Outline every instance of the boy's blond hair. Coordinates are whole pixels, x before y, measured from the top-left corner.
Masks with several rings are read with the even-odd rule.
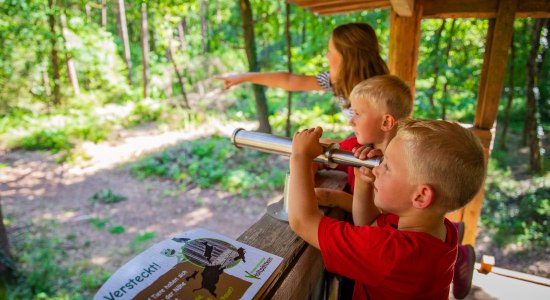
[[[479,140],[472,132],[455,123],[439,120],[418,120],[406,119],[399,122],[399,128],[396,136],[402,139],[405,144],[407,161],[409,173],[409,179],[418,184],[428,184],[434,187],[436,204],[447,212],[455,210],[467,204],[479,190],[484,179],[486,170],[484,159],[483,149]]]
[[[361,82],[355,86],[351,93],[350,98],[358,100],[366,100],[375,105],[378,110],[384,114],[390,114],[397,120],[409,117],[412,115],[413,101],[409,86],[399,78],[393,75],[378,75],[370,78]]]

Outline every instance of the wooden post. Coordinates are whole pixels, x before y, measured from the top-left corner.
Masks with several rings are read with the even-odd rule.
[[[417,65],[419,46],[420,32],[420,28],[422,16],[422,6],[420,2],[415,2],[413,12],[411,17],[405,17],[399,16],[392,8],[390,19],[390,33],[389,56],[389,67],[391,74],[396,75],[407,83],[410,87],[414,100],[415,88],[415,84]]]
[[[480,81],[478,100],[474,122],[474,128],[483,132],[488,132],[492,130],[495,123],[498,110],[498,106],[504,82],[504,77],[507,60],[508,52],[513,32],[513,24],[515,15],[517,8],[517,0],[500,0],[498,3],[497,14],[496,18],[489,21],[489,27],[486,40],[485,52]],[[468,205],[464,208],[462,219],[465,224],[465,233],[463,243],[474,245],[477,232],[477,226],[481,210],[483,200],[484,186],[481,190]],[[491,133],[489,143],[486,136],[481,139],[484,146],[485,159],[486,165],[491,152],[495,134]]]

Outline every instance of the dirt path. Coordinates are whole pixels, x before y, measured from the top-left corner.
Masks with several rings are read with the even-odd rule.
[[[236,238],[262,216],[269,200],[278,200],[280,191],[264,199],[257,198],[243,199],[220,191],[195,188],[181,193],[172,182],[150,179],[140,181],[131,176],[127,162],[132,161],[145,153],[156,151],[179,142],[196,139],[217,133],[229,136],[235,127],[250,128],[252,124],[209,125],[191,132],[172,132],[159,134],[152,128],[140,128],[119,133],[120,144],[82,145],[87,152],[93,155],[92,160],[76,166],[58,165],[51,154],[22,151],[7,152],[0,156],[0,162],[8,166],[0,170],[0,193],[5,217],[16,226],[7,228],[13,233],[30,222],[39,225],[53,219],[60,223],[59,227],[51,229],[53,235],[68,240],[69,260],[73,262],[81,260],[104,266],[107,271],[114,271],[134,255],[129,255],[129,246],[138,234],[154,232],[157,237],[146,242],[144,247],[191,228],[202,227]],[[87,199],[101,189],[111,189],[114,193],[126,196],[128,200],[114,204],[91,204]],[[89,222],[92,218],[108,221],[104,229],[98,229]],[[110,234],[106,228],[117,225],[123,226],[126,230],[120,234]]]
[[[236,127],[251,129],[255,125],[248,123],[207,124],[188,132],[162,132],[147,126],[119,132],[115,136],[117,143],[85,144],[81,147],[93,158],[89,161],[72,166],[56,164],[51,154],[34,152],[16,151],[0,154],[0,163],[8,166],[0,169],[0,197],[5,218],[11,222],[7,229],[16,243],[19,230],[26,229],[28,224],[43,225],[54,219],[60,226],[51,228],[51,235],[67,241],[68,264],[80,261],[102,266],[109,272],[116,270],[125,262],[134,256],[130,249],[137,235],[149,232],[155,233],[155,238],[147,241],[142,245],[142,249],[182,231],[198,227],[203,227],[235,238],[262,216],[268,203],[279,199],[282,191],[277,191],[265,198],[249,198],[245,199],[212,189],[204,190],[196,188],[181,193],[171,181],[148,179],[140,181],[130,175],[128,164],[144,154],[154,152],[177,143],[217,134],[229,136]],[[520,257],[511,255],[514,249],[499,249],[494,247],[489,236],[480,229],[476,245],[477,261],[485,254],[495,255],[497,266],[550,278],[550,249],[542,253],[526,254]],[[126,196],[128,200],[115,204],[91,204],[87,199],[101,189],[111,189],[114,193]],[[107,221],[105,228],[99,230],[89,222],[93,219]],[[120,234],[112,234],[106,229],[118,225],[126,230]]]

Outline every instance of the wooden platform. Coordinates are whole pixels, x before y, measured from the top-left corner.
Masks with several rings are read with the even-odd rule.
[[[491,300],[495,299],[504,300],[550,300],[550,279],[543,278],[504,269],[493,267],[493,271],[488,274],[482,274],[475,270],[473,279],[472,288],[468,296],[463,299],[470,300]],[[476,264],[476,270],[479,269],[479,264]],[[450,299],[454,299],[451,295]]]

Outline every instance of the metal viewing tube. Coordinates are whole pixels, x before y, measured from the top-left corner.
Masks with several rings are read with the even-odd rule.
[[[292,151],[292,139],[263,133],[247,131],[241,128],[237,128],[233,133],[231,140],[234,145],[239,148],[249,148],[268,153],[286,156],[290,156]],[[325,163],[334,169],[338,164],[347,166],[373,168],[381,163],[381,158],[362,160],[355,158],[352,152],[339,149],[339,144],[325,144],[321,143],[324,149],[323,154],[314,159],[315,162]],[[267,208],[267,213],[272,217],[279,220],[288,222],[288,195],[290,174],[287,171],[285,183],[283,199],[277,202],[270,204]]]
[[[290,156],[292,151],[292,141],[290,138],[282,137],[264,133],[248,131],[238,127],[233,133],[231,140],[234,145],[239,148],[249,148],[268,153],[284,156]],[[335,143],[329,144],[325,144],[321,143],[324,149],[323,154],[314,159],[315,162],[325,163],[334,169],[338,165],[342,165],[354,167],[364,167],[373,168],[379,165],[382,159],[378,158],[362,160],[355,157],[352,152],[339,149],[339,145]]]

